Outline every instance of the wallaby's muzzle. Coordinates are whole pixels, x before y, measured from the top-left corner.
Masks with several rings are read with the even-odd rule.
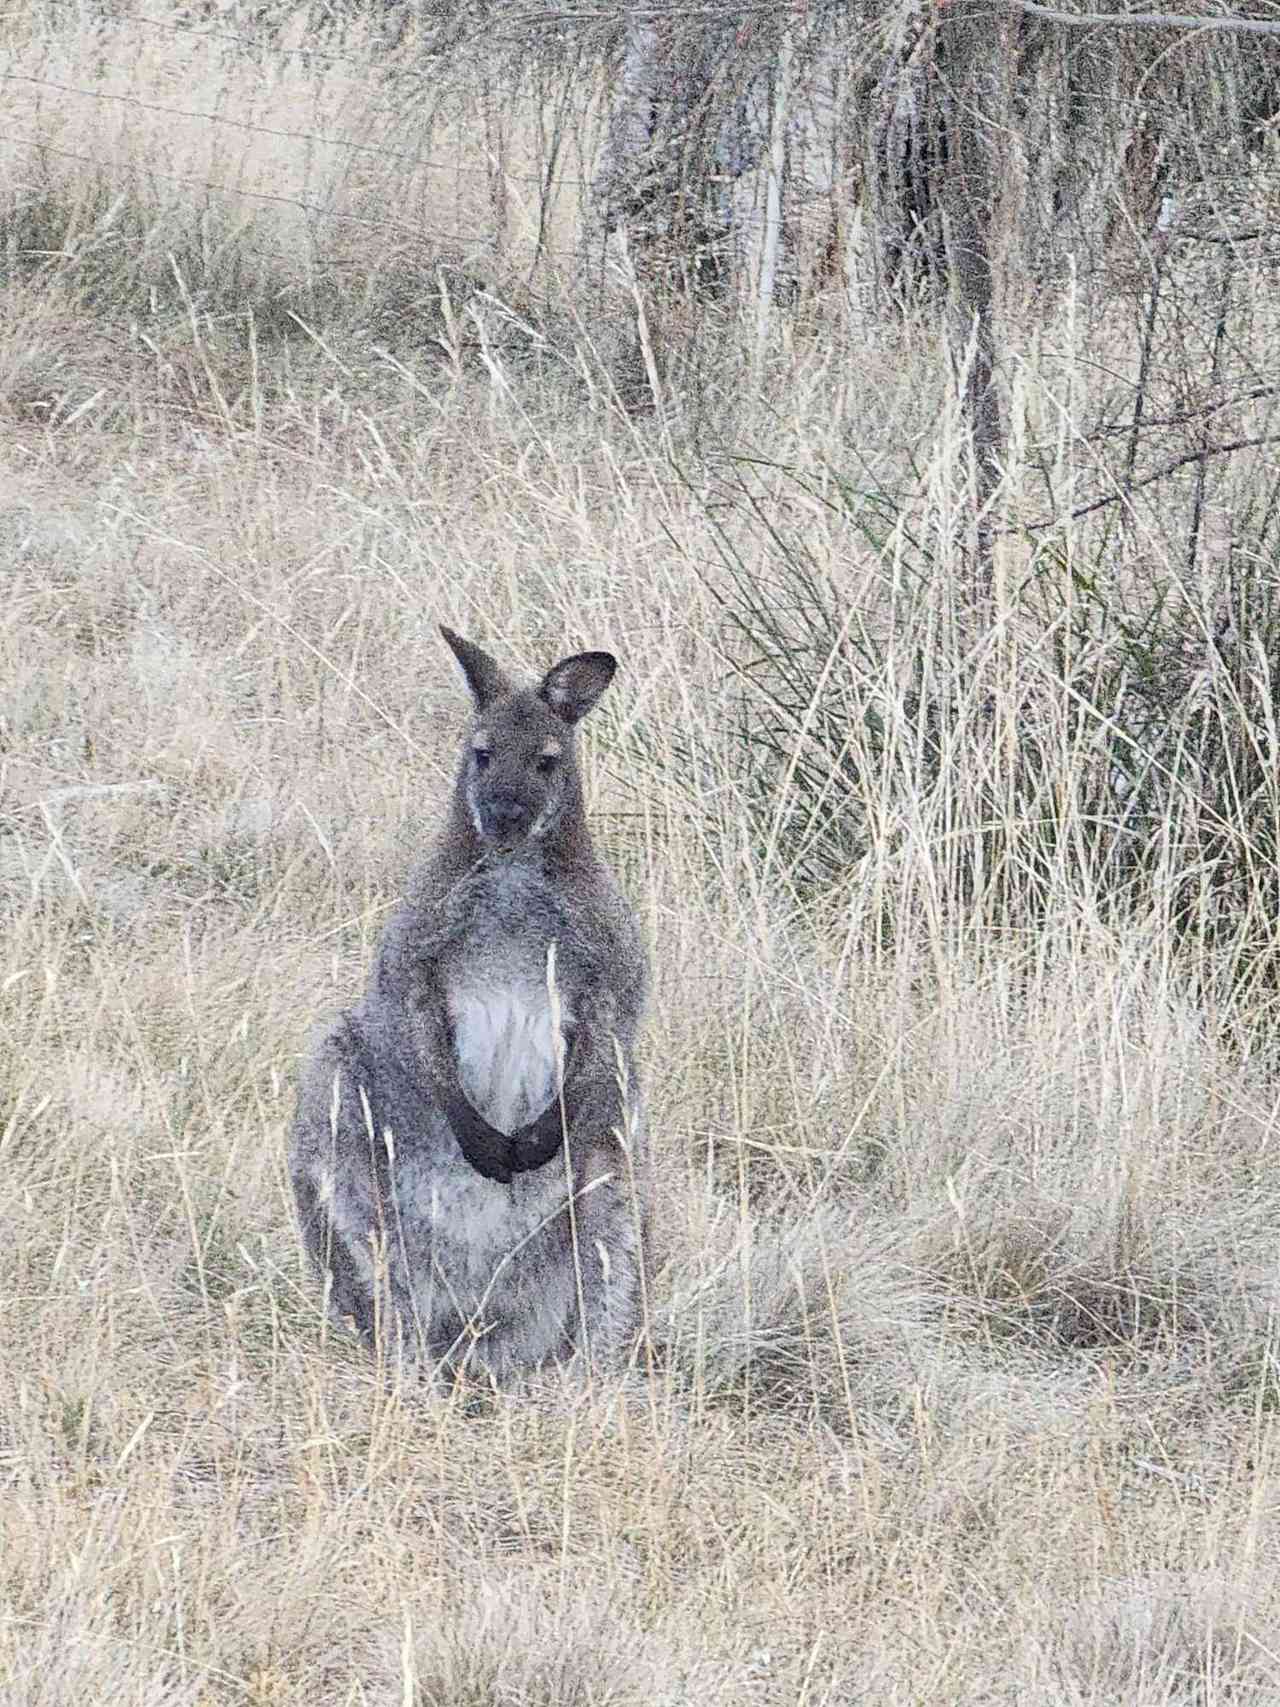
[[[484,838],[508,849],[523,840],[532,825],[534,814],[532,806],[513,793],[502,791],[480,796],[476,804],[480,831]]]

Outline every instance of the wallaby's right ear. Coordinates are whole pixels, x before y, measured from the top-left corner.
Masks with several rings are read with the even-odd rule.
[[[600,650],[573,655],[560,661],[548,671],[537,691],[539,696],[558,716],[571,725],[581,720],[591,709],[612,680],[617,668],[616,658]]]
[[[512,684],[500,667],[483,649],[463,638],[442,624],[440,631],[460,664],[477,709],[483,711],[495,700],[508,695],[513,691]]]

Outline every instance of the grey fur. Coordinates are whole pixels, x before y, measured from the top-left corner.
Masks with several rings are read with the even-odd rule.
[[[647,1150],[633,1052],[647,990],[647,965],[634,915],[590,843],[573,731],[607,686],[617,666],[608,653],[579,653],[556,664],[535,688],[516,689],[487,652],[443,629],[468,681],[477,713],[463,749],[446,827],[383,933],[364,999],[322,1033],[303,1072],[288,1161],[305,1244],[336,1317],[353,1317],[358,1333],[404,1359],[447,1371],[473,1367],[501,1385],[548,1364],[616,1362],[633,1346],[640,1325],[649,1195]]]

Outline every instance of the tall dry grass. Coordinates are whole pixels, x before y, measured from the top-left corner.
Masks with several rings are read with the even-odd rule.
[[[939,679],[956,660],[963,459],[929,344],[848,314],[779,325],[762,393],[744,389],[731,328],[694,422],[680,393],[638,420],[614,409],[585,325],[550,351],[456,340],[436,294],[419,331],[369,332],[368,302],[422,301],[433,253],[393,253],[248,199],[200,202],[137,167],[401,212],[400,166],[374,155],[362,190],[347,163],[252,133],[46,93],[9,108],[1,189],[9,242],[0,343],[0,802],[0,1490],[0,1696],[14,1707],[302,1707],[983,1701],[1130,1707],[1274,1701],[1280,1693],[1274,1419],[1278,1403],[1276,1085],[1240,980],[1186,963],[1158,887],[1107,916],[1062,851],[1026,918],[956,910],[954,817],[986,800],[1001,745],[955,741],[918,795],[886,778],[858,804],[856,847],[841,881],[803,884],[787,857],[786,793],[760,798],[741,743],[720,544],[767,586],[776,545],[696,446],[747,449],[813,473],[776,497],[816,567],[862,618],[883,664],[862,706],[890,704],[908,654]],[[657,969],[646,1065],[661,1186],[649,1360],[625,1380],[488,1404],[395,1387],[323,1319],[294,1231],[282,1160],[295,1066],[311,1022],[357,992],[381,921],[439,811],[464,707],[436,622],[476,635],[530,671],[568,643],[615,648],[625,674],[587,733],[594,821],[644,920]],[[287,42],[252,60],[54,10],[6,22],[5,69],[265,124],[367,137],[379,85],[357,65],[301,71]],[[913,495],[877,546],[821,498],[821,475],[855,445],[874,445],[873,477]],[[986,725],[1014,743],[1039,643],[1008,613],[984,688]],[[1071,340],[1068,304],[1052,360],[1029,347],[1016,371],[1030,409],[1088,398],[1097,373]],[[916,540],[931,540],[930,604],[907,623],[893,593]],[[928,732],[905,716],[893,737],[897,777]],[[1063,787],[1087,755],[1049,719]],[[358,303],[333,284],[347,263],[366,268]],[[65,154],[10,146],[37,125]],[[1009,817],[1010,897],[1023,871]],[[1035,501],[1020,464],[1007,502]]]

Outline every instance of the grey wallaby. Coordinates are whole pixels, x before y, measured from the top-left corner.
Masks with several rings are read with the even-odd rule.
[[[488,653],[446,628],[441,631],[461,666],[476,707],[443,831],[384,930],[364,999],[323,1032],[303,1073],[288,1160],[305,1244],[337,1317],[352,1317],[360,1335],[405,1359],[450,1373],[469,1368],[499,1384],[548,1365],[616,1362],[634,1345],[640,1325],[649,1198],[648,1158],[633,1052],[647,990],[647,963],[634,915],[591,845],[573,732],[611,682],[617,662],[605,651],[564,657],[532,688],[516,688]]]

